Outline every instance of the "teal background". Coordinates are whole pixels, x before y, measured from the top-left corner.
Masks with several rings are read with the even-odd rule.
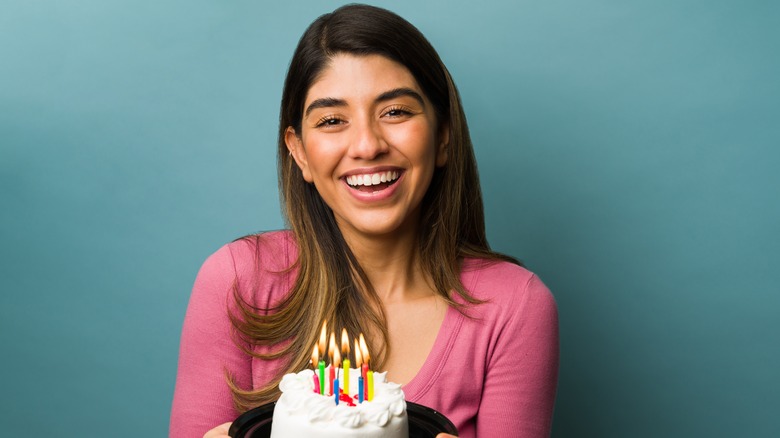
[[[552,1],[380,1],[417,25],[438,49],[460,87],[480,165],[490,240],[496,249],[518,256],[550,286],[558,300],[561,322],[561,368],[553,437],[780,436],[780,303],[778,265],[780,261],[780,108],[780,3],[767,1]],[[306,24],[341,3],[328,1],[268,2],[240,0],[30,1],[4,1],[0,15],[0,348],[0,427],[4,436],[105,436],[165,436],[174,384],[180,329],[193,279],[202,261],[222,244],[247,233],[282,227],[276,189],[274,143],[282,81],[293,49]]]

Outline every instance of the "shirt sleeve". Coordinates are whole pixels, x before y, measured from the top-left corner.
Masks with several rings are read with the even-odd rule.
[[[498,333],[492,353],[488,361],[481,402],[477,418],[477,437],[549,437],[557,385],[559,354],[558,321],[557,308],[552,295],[545,285],[534,275],[514,294],[506,324]]]
[[[240,386],[247,387],[251,384],[251,359],[236,344],[232,335],[232,326],[228,315],[229,309],[234,308],[232,292],[237,280],[235,264],[229,247],[225,246],[206,260],[197,275],[184,321],[181,338],[177,376],[171,414],[169,435],[174,438],[183,437],[190,438],[203,436],[205,432],[225,422],[234,420],[238,413],[233,408],[232,398],[225,376],[226,371],[232,374]]]

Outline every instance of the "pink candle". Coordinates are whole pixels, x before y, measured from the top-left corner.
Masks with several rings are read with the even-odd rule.
[[[312,367],[314,368],[314,378],[315,386],[314,391],[320,394],[324,393],[324,389],[321,385],[321,383],[324,383],[324,376],[323,372],[324,368],[324,361],[319,360],[319,350],[316,344],[313,349],[311,360]],[[317,371],[319,368],[320,378],[317,377]]]
[[[333,383],[335,379],[335,370],[333,365],[331,364],[329,367],[329,375],[328,384],[329,392],[333,387]]]
[[[368,364],[364,363],[361,368],[361,373],[363,388],[363,392],[367,397],[368,391],[368,380],[367,376],[368,372]]]
[[[328,348],[328,353],[330,360],[329,370],[328,391],[331,391],[333,387],[333,382],[337,379],[334,375],[334,370],[338,363],[340,358],[335,357],[338,353],[335,340],[335,334],[331,332],[330,337]]]

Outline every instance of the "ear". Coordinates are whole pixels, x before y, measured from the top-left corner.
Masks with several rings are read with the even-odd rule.
[[[448,157],[448,152],[450,136],[450,130],[449,123],[443,123],[440,128],[438,137],[437,141],[436,160],[436,167],[442,167],[446,164]]]
[[[302,173],[304,180],[310,183],[314,181],[309,170],[306,152],[303,146],[301,137],[297,135],[294,129],[290,125],[285,132],[285,143],[291,156],[292,156]]]

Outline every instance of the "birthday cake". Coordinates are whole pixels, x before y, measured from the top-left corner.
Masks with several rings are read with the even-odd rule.
[[[348,369],[348,378],[344,379],[344,369],[340,369],[342,380],[348,380],[348,391],[342,388],[337,395],[330,391],[315,387],[317,381],[313,369],[285,375],[279,385],[282,394],[274,409],[271,433],[271,438],[304,437],[322,438],[341,437],[370,437],[408,438],[408,420],[404,395],[400,385],[386,381],[386,373],[373,373],[372,397],[366,396],[360,388],[360,369]]]

